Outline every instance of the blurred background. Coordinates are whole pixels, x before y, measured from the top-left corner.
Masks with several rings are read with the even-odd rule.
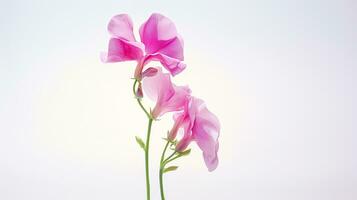
[[[289,1],[277,0],[245,1],[235,0],[205,1],[201,0],[161,1],[128,0],[104,1],[68,1],[13,0],[1,2],[0,15],[1,30],[0,35],[0,200],[54,200],[145,199],[144,155],[135,142],[135,134],[144,138],[147,124],[145,117],[134,100],[131,90],[135,62],[104,64],[100,62],[99,53],[106,50],[109,38],[106,27],[112,15],[127,13],[133,18],[136,34],[140,25],[154,12],[162,13],[174,21],[185,42],[185,61],[189,67],[174,79],[176,84],[190,85],[194,95],[205,100],[209,109],[219,117],[222,126],[219,151],[220,165],[212,174],[206,170],[200,151],[196,145],[192,145],[192,155],[178,161],[179,171],[165,175],[166,197],[170,200],[180,199],[299,200],[357,200],[357,105],[357,2],[353,0],[315,0]],[[158,176],[158,158],[164,144],[162,138],[173,123],[169,115],[154,124],[151,148],[151,165],[152,199],[159,199]]]

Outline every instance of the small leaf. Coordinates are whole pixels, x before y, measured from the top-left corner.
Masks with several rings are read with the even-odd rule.
[[[166,173],[171,171],[175,171],[178,167],[179,166],[172,166],[165,168],[163,171],[163,173]]]
[[[139,145],[141,148],[145,150],[146,149],[145,145],[143,141],[140,137],[136,136],[135,137],[136,141]]]
[[[182,156],[185,156],[190,154],[191,150],[192,149],[189,149],[184,151],[179,153],[181,157]]]

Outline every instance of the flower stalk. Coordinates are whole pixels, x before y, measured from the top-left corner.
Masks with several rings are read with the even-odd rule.
[[[150,183],[149,164],[149,155],[150,139],[152,124],[154,119],[153,118],[150,113],[146,110],[141,101],[143,100],[137,96],[136,87],[137,83],[141,84],[136,78],[133,85],[133,92],[136,99],[140,107],[144,112],[146,115],[148,119],[148,126],[147,130],[146,141],[143,147],[145,154],[145,165],[146,183],[146,188],[147,200],[150,200],[151,195],[150,194]]]
[[[160,191],[161,199],[164,200],[165,200],[164,190],[163,181],[163,176],[164,166],[165,168],[164,162],[165,154],[170,142],[169,141],[168,139],[167,141],[161,156],[160,162],[159,179],[160,187]]]

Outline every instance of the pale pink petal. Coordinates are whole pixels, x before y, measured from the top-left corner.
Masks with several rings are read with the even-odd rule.
[[[175,91],[171,82],[170,75],[165,73],[162,73],[161,68],[159,68],[158,71],[155,76],[149,77],[145,77],[143,80],[143,88],[146,95],[152,100],[159,104],[166,99],[167,99],[173,95]]]
[[[162,100],[159,106],[157,106],[158,111],[156,111],[158,117],[164,114],[164,113],[176,111],[183,110],[185,105],[189,99],[189,98],[191,91],[187,86],[174,86],[174,94],[170,97]],[[155,109],[154,107],[153,113],[155,113]]]
[[[106,53],[102,53],[101,56],[101,60],[104,62],[119,62],[123,61],[136,60],[140,59],[143,55],[143,53],[140,44],[139,44],[135,42],[128,42],[128,41],[116,38],[111,38],[109,42],[108,52]]]
[[[218,161],[217,153],[218,149],[218,141],[213,139],[208,133],[203,130],[193,130],[193,135],[194,139],[201,150],[202,150],[205,163],[209,171],[212,171],[217,167]]]
[[[117,38],[124,39],[128,41],[136,41],[133,32],[133,24],[131,18],[126,14],[120,14],[111,18],[111,19],[108,25],[108,30],[112,37]]]
[[[179,141],[176,146],[175,150],[178,152],[182,152],[187,149],[187,148],[192,141],[192,138],[186,135],[183,135],[185,136],[181,139]]]
[[[189,98],[191,92],[189,88],[185,86],[176,86],[172,84],[170,76],[168,73],[163,73],[160,69],[155,76],[143,78],[143,88],[146,95],[151,99],[157,103],[152,111],[153,118],[157,118],[168,112],[183,110],[185,105]]]
[[[219,146],[218,141],[220,126],[219,122],[216,116],[208,110],[202,100],[198,99],[194,99],[193,105],[196,109],[195,122],[192,128],[192,134],[193,138],[197,143],[199,147],[203,152],[204,159],[207,167],[209,171],[213,171],[217,167],[218,163],[217,151]]]
[[[207,167],[210,172],[216,169],[219,163],[219,161],[217,153],[219,149],[219,144],[217,141],[215,148],[215,154],[209,154],[205,152],[203,152],[203,155],[205,163]]]
[[[213,171],[217,167],[218,163],[218,158],[217,154],[219,147],[218,139],[219,135],[220,128],[220,124],[216,116],[208,110],[204,102],[200,99],[194,97],[190,97],[190,101],[186,105],[184,111],[174,115],[175,124],[170,133],[171,141],[176,137],[177,132],[180,128],[184,128],[184,135],[179,141],[176,146],[176,151],[184,151],[191,142],[195,141],[201,150],[202,150],[205,163],[209,171]]]
[[[108,30],[112,37],[109,42],[108,53],[101,53],[101,60],[104,62],[117,62],[133,60],[140,60],[144,55],[144,45],[141,43],[136,41],[133,32],[133,28],[132,21],[128,15],[124,14],[113,16],[108,25]]]
[[[174,123],[173,127],[172,128],[168,134],[168,139],[171,141],[173,141],[176,137],[180,127],[181,127],[185,117],[185,113],[184,111],[182,112],[176,113],[173,115]]]
[[[184,151],[193,140],[192,135],[192,130],[188,127],[190,127],[192,122],[190,118],[186,115],[185,119],[182,121],[181,126],[183,128],[184,132],[183,136],[179,141],[176,146],[176,151],[180,152]]]

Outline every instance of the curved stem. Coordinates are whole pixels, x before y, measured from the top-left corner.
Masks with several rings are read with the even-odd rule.
[[[167,142],[161,156],[160,164],[159,179],[160,185],[160,189],[161,199],[164,200],[165,200],[164,190],[163,183],[163,172],[165,165],[163,161],[164,161],[165,154],[168,146],[169,145],[169,141],[167,141]]]
[[[133,86],[133,92],[136,99],[138,103],[141,108],[145,113],[146,115],[149,119],[152,118],[152,117],[148,111],[146,110],[141,101],[141,99],[136,96],[136,87],[137,83],[141,84],[140,83],[139,81],[135,79]]]
[[[163,163],[166,151],[170,142],[167,140],[167,142],[161,156],[160,165],[160,167],[162,163]]]
[[[165,160],[165,163],[167,163],[171,162],[176,159],[181,157],[181,155],[179,155],[171,159],[169,158]]]
[[[166,163],[164,164],[168,163],[168,160],[174,156],[177,152],[175,150],[170,156],[163,161],[163,163]]]
[[[134,81],[133,88],[133,92],[136,99],[139,105],[146,115],[149,121],[148,122],[148,126],[146,139],[145,148],[145,166],[146,180],[146,184],[147,200],[150,200],[150,182],[149,165],[149,153],[150,139],[152,124],[154,119],[153,118],[150,114],[145,108],[142,103],[140,98],[137,97],[136,92],[136,87],[137,83],[141,84],[140,83],[137,79]]]

